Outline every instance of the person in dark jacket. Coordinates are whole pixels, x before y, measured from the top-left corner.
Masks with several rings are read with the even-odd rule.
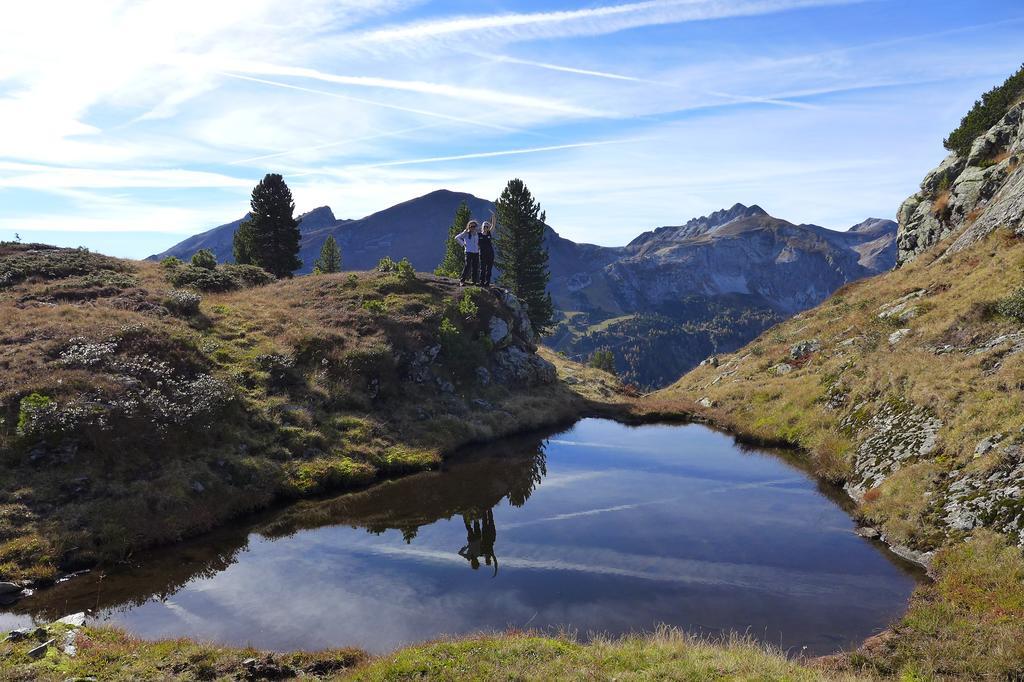
[[[496,226],[496,218],[494,213],[492,212],[490,221],[485,221],[482,226],[481,232],[479,236],[479,240],[481,275],[480,282],[481,286],[488,287],[491,285],[492,272],[495,258],[495,253],[493,243],[493,237]]]

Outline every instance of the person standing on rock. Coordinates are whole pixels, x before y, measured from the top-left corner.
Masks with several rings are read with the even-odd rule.
[[[493,234],[496,227],[496,215],[492,212],[490,221],[485,221],[482,226],[481,233],[479,236],[480,258],[481,271],[480,282],[481,286],[488,287],[491,285],[491,279],[495,256],[493,244]]]
[[[454,238],[465,250],[465,262],[460,278],[460,286],[464,286],[468,275],[472,284],[479,284],[480,249],[478,227],[477,221],[471,219],[467,224],[466,229]]]

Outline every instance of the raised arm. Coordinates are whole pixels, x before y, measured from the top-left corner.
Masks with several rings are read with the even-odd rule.
[[[496,232],[497,224],[496,215],[494,211],[491,211],[490,226],[492,233]]]

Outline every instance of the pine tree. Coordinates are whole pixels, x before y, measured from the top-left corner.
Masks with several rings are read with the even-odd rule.
[[[267,174],[252,191],[250,218],[241,224],[234,236],[234,255],[237,263],[257,265],[278,277],[289,277],[303,264],[298,258],[300,235],[297,222],[294,218],[294,204],[290,190],[280,174]]]
[[[341,272],[342,254],[333,235],[328,235],[323,244],[319,256],[314,265],[314,272],[318,274]]]
[[[460,276],[462,270],[464,257],[462,249],[455,240],[455,236],[465,230],[467,224],[471,219],[471,212],[466,202],[462,201],[457,209],[452,223],[449,227],[445,253],[443,260],[435,270],[435,275],[456,278]]]
[[[589,366],[598,369],[605,371],[614,375],[616,374],[614,355],[610,349],[600,349],[593,352],[589,361]]]
[[[544,244],[545,215],[521,179],[514,179],[509,182],[496,203],[496,215],[499,228],[496,234],[496,265],[500,272],[499,284],[507,288],[527,304],[530,320],[538,335],[549,331],[553,323],[553,306],[550,295],[546,290],[550,275],[548,268],[548,253]]]

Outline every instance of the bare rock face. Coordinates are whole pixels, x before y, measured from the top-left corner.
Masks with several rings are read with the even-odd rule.
[[[935,169],[926,176],[919,191],[905,201],[898,211],[897,264],[903,265],[945,239],[954,238],[944,255],[955,253],[978,241],[999,227],[1007,227],[1024,234],[1024,103],[1012,107],[997,124],[975,140],[967,157],[952,153]]]
[[[846,483],[845,488],[852,498],[860,500],[867,491],[879,485],[887,478],[904,466],[927,456],[935,450],[937,443],[937,435],[943,423],[926,408],[902,402],[885,402],[865,426],[867,435],[857,449],[855,461],[855,475]]]
[[[1014,538],[1019,545],[1024,545],[1024,450],[1019,443],[1015,442],[1000,448],[996,447],[1001,438],[990,438],[979,443],[975,457],[995,458],[996,462],[993,467],[974,470],[965,469],[953,472],[942,503],[943,521],[951,531],[968,532],[979,526],[989,527]]]

